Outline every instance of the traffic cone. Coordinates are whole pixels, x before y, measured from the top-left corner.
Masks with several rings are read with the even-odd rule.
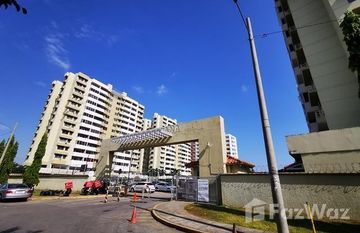
[[[137,195],[138,194],[134,193],[133,198],[133,202],[136,202],[138,199]]]
[[[132,212],[132,216],[130,222],[134,224],[136,224],[136,220],[137,222],[136,217],[136,207],[135,205]]]

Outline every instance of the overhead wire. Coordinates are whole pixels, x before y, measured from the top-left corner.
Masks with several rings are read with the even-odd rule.
[[[294,30],[298,30],[302,29],[316,26],[330,23],[339,22],[338,20],[331,20],[327,21],[321,22],[305,25],[303,25],[298,27],[294,27],[293,31]],[[270,35],[276,34],[283,33],[289,30],[290,29],[283,29],[285,30],[280,30],[266,33],[258,34],[255,35],[254,38],[265,38]]]

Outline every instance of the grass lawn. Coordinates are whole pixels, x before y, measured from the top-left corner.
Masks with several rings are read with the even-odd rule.
[[[245,214],[244,210],[224,207],[222,206],[217,206],[201,204],[188,204],[185,208],[189,213],[200,217],[219,222],[230,224],[234,223],[240,226],[262,230],[267,231],[277,232],[276,224],[275,221],[270,219],[266,215],[266,220],[262,221],[245,222]],[[322,232],[345,233],[351,233],[360,232],[360,223],[348,222],[335,222],[315,221],[315,226],[318,233]],[[288,220],[289,227],[290,233],[312,233],[311,223],[309,219],[301,219],[299,220]]]

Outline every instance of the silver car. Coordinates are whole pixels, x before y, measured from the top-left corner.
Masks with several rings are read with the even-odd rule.
[[[9,199],[21,199],[26,200],[31,196],[32,192],[32,191],[26,184],[14,183],[5,183],[0,185],[0,200]]]
[[[176,186],[172,185],[169,183],[164,182],[160,182],[156,184],[155,185],[155,189],[158,191],[173,192],[176,190]]]

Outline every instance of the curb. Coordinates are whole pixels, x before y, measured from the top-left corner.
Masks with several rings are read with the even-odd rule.
[[[159,210],[155,209],[162,204],[165,204],[163,203],[159,203],[153,207],[151,211],[151,215],[152,215],[154,219],[161,223],[170,227],[175,228],[182,231],[190,233],[206,233],[206,232],[195,229],[190,227],[186,227],[183,225],[175,224],[159,216],[156,212]]]
[[[67,197],[57,196],[51,196],[45,197],[47,196],[39,197],[35,197],[29,198],[29,201],[42,201],[59,200],[66,200],[83,199],[100,198],[102,197],[103,198],[105,197],[105,193],[104,195],[100,195],[82,196],[71,196]]]

